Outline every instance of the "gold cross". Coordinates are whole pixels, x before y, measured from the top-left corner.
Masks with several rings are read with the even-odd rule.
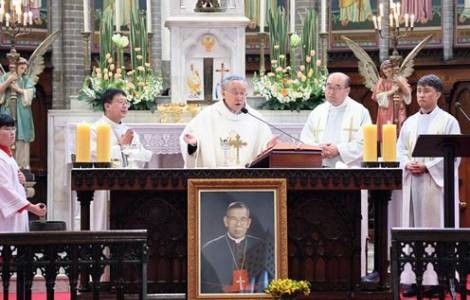
[[[315,142],[319,143],[320,141],[319,135],[323,130],[324,129],[320,128],[320,120],[318,120],[317,125],[316,127],[312,129],[312,132],[314,136],[315,140]]]
[[[222,88],[224,76],[224,73],[230,71],[229,69],[225,69],[224,61],[223,63],[222,61],[220,69],[217,69],[214,71],[219,72],[221,73],[220,86],[221,90]]]
[[[355,132],[359,130],[357,128],[353,128],[353,118],[352,116],[350,122],[350,126],[349,128],[345,128],[342,130],[347,131],[349,132],[348,141],[349,142],[351,141],[352,137],[352,132]]]
[[[239,134],[237,134],[234,138],[230,138],[229,145],[234,147],[236,150],[236,164],[239,165],[240,165],[239,153],[240,149],[241,148],[247,145],[247,143],[242,140],[241,139]]]

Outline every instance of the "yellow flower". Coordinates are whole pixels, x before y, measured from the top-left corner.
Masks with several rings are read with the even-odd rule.
[[[282,72],[283,72],[283,68],[279,66],[280,67],[278,67],[274,70],[279,73]]]
[[[141,72],[145,71],[145,70],[144,66],[138,66],[137,69],[139,71],[143,71]]]
[[[107,61],[110,65],[111,64],[113,63],[113,59],[111,57],[107,59]]]
[[[306,56],[305,61],[306,59],[306,63],[310,63],[311,61],[311,57],[310,56]]]
[[[146,67],[150,68],[151,66],[151,64],[149,63],[145,63],[145,67]]]
[[[109,67],[109,68],[112,72],[115,68],[115,65],[113,64],[112,63]]]
[[[107,58],[105,59],[107,59],[111,58],[111,54],[109,53],[107,53],[105,57]]]
[[[310,52],[310,56],[313,56],[311,57],[315,56],[315,52],[316,54],[315,50],[311,50]]]
[[[137,55],[136,58],[140,60],[144,59],[143,58],[143,56],[141,55]]]
[[[121,74],[120,73],[116,73],[114,76],[115,79],[120,79],[121,78]]]
[[[95,68],[95,72],[98,73],[102,72],[101,71],[101,69],[99,68]]]
[[[300,68],[300,71],[304,72],[305,70],[305,66],[304,65],[300,65],[299,70]]]
[[[116,73],[121,74],[122,73],[122,69],[121,68],[117,68],[116,71]]]
[[[103,78],[104,80],[108,80],[109,78],[107,73],[105,73]]]
[[[322,63],[320,59],[319,58],[316,62],[316,64],[319,68],[320,67]]]
[[[141,50],[141,48],[136,48],[134,49],[136,52],[140,52]]]

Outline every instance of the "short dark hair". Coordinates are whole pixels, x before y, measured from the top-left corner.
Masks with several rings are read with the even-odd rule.
[[[101,99],[103,112],[105,111],[105,104],[108,103],[112,103],[113,98],[117,95],[122,95],[126,97],[127,97],[126,93],[123,90],[114,88],[109,88],[111,89],[107,89],[103,94]]]
[[[441,79],[437,76],[433,74],[429,74],[431,75],[426,75],[420,78],[417,83],[417,86],[428,86],[433,87],[436,91],[441,92],[443,91],[443,84]]]
[[[247,210],[248,218],[250,215],[250,211],[246,204],[242,202],[237,201],[235,202],[231,202],[227,207],[226,211],[226,215],[228,215],[229,210],[234,209],[243,208]]]
[[[15,122],[13,118],[8,114],[4,113],[0,113],[0,127],[6,126],[9,127],[13,127],[15,126]]]

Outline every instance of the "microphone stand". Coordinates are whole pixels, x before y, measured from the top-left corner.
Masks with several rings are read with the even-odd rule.
[[[304,143],[298,138],[297,138],[286,132],[280,128],[258,117],[250,113],[247,108],[243,107],[241,110],[242,113],[247,114],[258,120],[279,131],[297,142],[297,143],[302,144]]]

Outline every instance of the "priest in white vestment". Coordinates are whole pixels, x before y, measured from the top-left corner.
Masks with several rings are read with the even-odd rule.
[[[92,156],[96,156],[96,125],[103,123],[111,125],[111,143],[112,147],[111,160],[119,162],[119,166],[126,167],[126,162],[131,167],[142,167],[152,158],[152,151],[143,148],[138,135],[121,121],[127,116],[129,105],[125,94],[122,90],[116,89],[108,89],[103,96],[103,105],[104,115],[93,125],[91,136],[91,142]],[[108,203],[109,195],[109,191],[96,191],[94,195],[94,200],[91,204],[91,215],[90,230],[105,230],[109,229]]]
[[[185,168],[243,167],[250,162],[261,152],[266,148],[273,145],[277,140],[273,137],[269,126],[248,114],[242,113],[242,108],[246,109],[252,114],[262,118],[259,113],[246,104],[247,83],[243,77],[234,74],[224,78],[222,89],[223,100],[203,109],[197,116],[188,123],[180,137],[181,152],[183,156]]]
[[[345,73],[333,73],[328,76],[325,88],[325,94],[326,102],[319,105],[311,112],[303,129],[300,138],[304,143],[322,147],[323,165],[329,167],[360,167],[363,151],[363,138],[362,127],[367,124],[371,123],[369,111],[361,104],[349,97],[351,80]],[[366,271],[365,258],[366,240],[368,233],[368,201],[366,191],[363,191],[361,198],[361,213],[362,217],[361,226],[361,274],[365,275]]]
[[[15,122],[10,115],[2,113],[0,116],[0,232],[24,232],[29,231],[29,222],[28,211],[40,217],[45,216],[46,212],[46,206],[42,203],[34,204],[30,203],[27,199],[24,185],[25,181],[25,177],[21,172],[14,158],[10,148],[15,142],[16,138],[16,133]]]
[[[409,227],[443,228],[444,224],[443,175],[443,158],[437,157],[411,157],[418,136],[422,134],[460,134],[460,128],[458,122],[453,116],[439,108],[437,104],[442,94],[443,86],[442,81],[436,75],[428,75],[421,78],[417,84],[417,101],[420,107],[420,111],[409,117],[404,123],[400,133],[397,145],[397,151],[400,165],[403,169],[403,180],[402,227]],[[457,159],[455,171],[455,223],[457,228],[459,223],[458,170],[458,161]],[[432,271],[425,271],[423,281],[424,285],[438,285],[436,273]],[[402,283],[409,284],[415,282],[415,277],[408,265],[401,276]]]

